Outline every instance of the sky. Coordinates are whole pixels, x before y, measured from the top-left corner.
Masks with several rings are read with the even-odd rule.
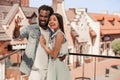
[[[106,10],[108,11],[108,13],[116,12],[120,12],[120,0],[64,0],[65,2],[65,9],[74,8],[87,8],[88,12],[94,12],[99,13]],[[30,0],[30,7],[38,7],[43,4],[51,5],[52,4],[52,0]]]

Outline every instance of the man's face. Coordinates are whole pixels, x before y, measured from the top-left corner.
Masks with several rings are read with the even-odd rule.
[[[50,11],[46,10],[48,11],[44,10],[40,10],[39,15],[39,19],[38,17],[40,27],[44,28],[45,30],[47,28],[49,17]]]

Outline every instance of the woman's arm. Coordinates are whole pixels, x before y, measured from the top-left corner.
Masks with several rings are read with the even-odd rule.
[[[62,44],[64,40],[64,38],[63,34],[59,33],[58,33],[55,38],[55,45],[53,49],[54,50],[52,50],[46,46],[46,42],[43,40],[46,40],[42,38],[43,36],[40,37],[40,42],[42,46],[48,54],[52,56],[53,58],[57,58],[59,52]]]

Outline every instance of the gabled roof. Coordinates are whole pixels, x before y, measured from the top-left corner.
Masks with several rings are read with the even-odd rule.
[[[32,15],[27,17],[28,19],[33,17],[37,17],[37,14],[34,12],[31,14]]]
[[[0,5],[0,15],[4,15],[4,17],[0,16],[0,23],[5,24],[11,19],[13,19],[10,17],[14,17],[10,15],[16,14],[14,13],[18,10],[19,6],[20,5],[16,4],[13,6],[6,6]],[[23,9],[23,13],[24,13],[26,17],[31,17],[33,14],[34,12],[37,16],[38,14],[38,9],[37,8],[29,7],[21,7],[22,11]],[[2,22],[2,21],[4,18],[5,20]],[[8,16],[8,14],[9,14],[9,15]]]
[[[10,6],[5,6],[1,5],[3,6],[0,5],[0,24],[2,24],[2,20],[6,17],[3,17],[7,15],[11,8]],[[1,26],[0,25],[0,27],[1,27]]]
[[[7,35],[3,27],[2,28],[2,24],[6,24],[13,19],[14,16],[18,10],[20,6],[17,4],[16,4],[12,6],[8,6],[0,5],[0,41],[9,40],[10,40],[9,36]],[[29,16],[31,17],[33,14],[37,14],[37,8],[25,7],[21,7],[21,9],[22,9],[24,14],[25,14],[26,17],[30,17]],[[3,20],[4,20],[4,21],[3,22]]]
[[[38,8],[28,7],[21,7],[26,17],[31,17],[33,14],[34,13],[38,15]]]
[[[4,29],[1,24],[2,22],[2,20],[3,16],[2,18],[3,13],[5,16],[10,9],[10,7],[6,6],[0,6],[0,41],[6,41],[10,40],[10,38],[6,33]]]
[[[3,30],[3,26],[2,28],[0,24],[0,41],[6,41],[10,40],[10,37],[6,34],[4,28]]]
[[[12,20],[13,19],[12,16],[13,18],[16,13],[19,7],[19,4],[14,4],[13,6],[8,13],[2,23],[2,24],[6,24]]]

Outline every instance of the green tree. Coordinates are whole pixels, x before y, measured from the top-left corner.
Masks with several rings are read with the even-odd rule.
[[[112,49],[115,53],[115,55],[120,55],[120,38],[113,40],[111,44],[111,47]]]

